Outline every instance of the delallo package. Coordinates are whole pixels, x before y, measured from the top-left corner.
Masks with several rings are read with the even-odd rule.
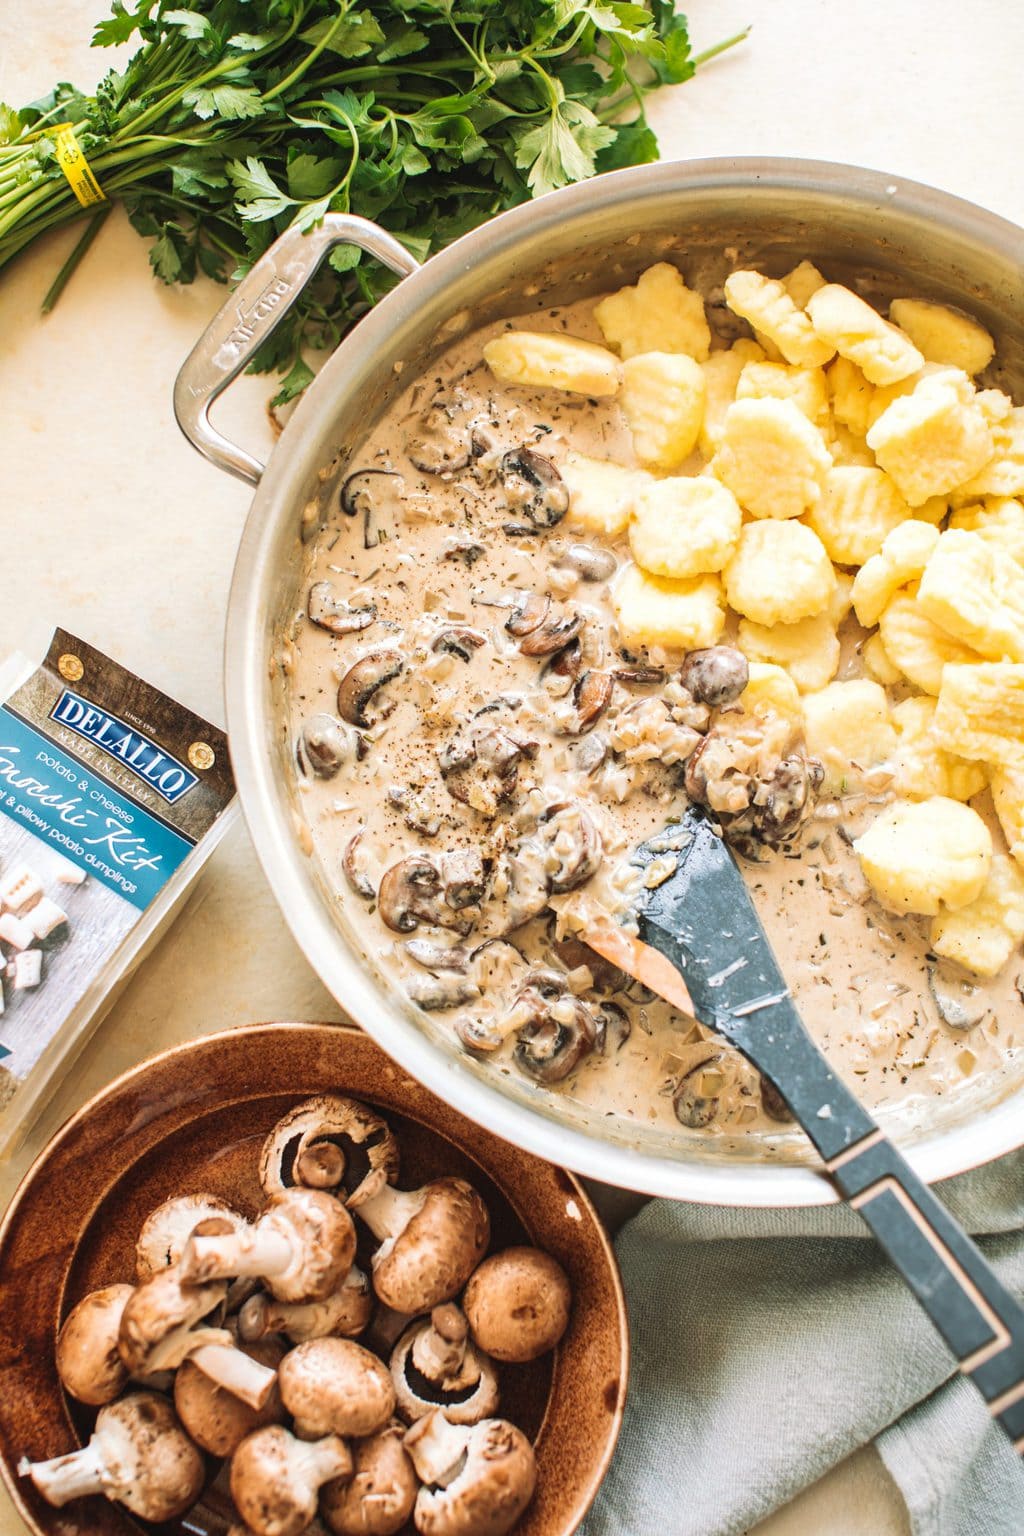
[[[225,734],[89,645],[58,628],[41,667],[15,655],[0,671],[0,1156],[11,1152],[132,971],[181,906],[195,877],[232,819],[235,793]]]

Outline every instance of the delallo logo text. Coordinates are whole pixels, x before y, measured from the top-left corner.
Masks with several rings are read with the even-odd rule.
[[[174,805],[199,782],[195,774],[125,722],[70,691],[64,690],[50,714],[52,719],[94,743],[116,760],[131,768],[138,777],[154,788],[165,801]]]

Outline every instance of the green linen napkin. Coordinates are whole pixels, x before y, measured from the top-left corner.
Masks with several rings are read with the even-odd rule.
[[[624,1425],[616,1456],[584,1530],[588,1536],[739,1536],[872,1439],[907,1502],[913,1536],[1021,1536],[1024,1531],[1024,1466],[970,1384],[956,1374],[952,1356],[854,1213],[843,1205],[801,1210],[729,1209],[656,1200],[624,1226],[617,1242],[631,1321],[633,1364]],[[936,1191],[973,1234],[1005,1283],[1024,1296],[1024,1151],[937,1186]]]

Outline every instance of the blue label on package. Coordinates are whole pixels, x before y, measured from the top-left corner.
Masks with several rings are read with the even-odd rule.
[[[6,707],[0,707],[0,811],[58,850],[66,858],[140,909],[147,907],[193,847],[192,842],[120,792],[84,764],[25,723]]]
[[[55,721],[98,745],[111,756],[129,767],[168,803],[175,804],[198,783],[196,775],[124,721],[65,688],[50,714]]]

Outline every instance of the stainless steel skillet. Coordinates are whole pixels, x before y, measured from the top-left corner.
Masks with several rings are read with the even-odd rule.
[[[258,486],[235,568],[226,632],[227,717],[242,803],[259,855],[286,918],[312,965],[352,1016],[411,1074],[466,1114],[524,1148],[610,1183],[659,1195],[737,1205],[810,1205],[833,1201],[834,1189],[818,1172],[753,1139],[737,1151],[704,1137],[591,1114],[579,1105],[472,1061],[440,1030],[383,985],[346,924],[344,894],[310,855],[289,771],[280,670],[272,664],[279,635],[297,608],[303,572],[303,537],[331,486],[317,478],[336,453],[354,450],[395,391],[467,327],[618,286],[655,260],[668,259],[712,282],[739,258],[779,273],[807,255],[840,280],[870,276],[879,297],[908,292],[955,302],[977,314],[996,336],[1005,385],[1024,399],[1024,237],[1018,229],[983,210],[925,187],[859,169],[816,162],[744,159],[665,164],[616,173],[523,206],[465,237],[418,269],[401,247],[373,225],[335,214],[311,237],[287,233],[234,292],[182,369],[174,399],[185,434],[215,463]],[[215,431],[207,417],[210,403],[242,368],[333,243],[360,243],[407,276],[344,340],[290,420],[266,469]],[[986,1161],[1024,1142],[1024,1060],[1008,1094],[979,1098],[967,1109],[937,1104],[902,1143],[917,1174],[931,1182]]]

